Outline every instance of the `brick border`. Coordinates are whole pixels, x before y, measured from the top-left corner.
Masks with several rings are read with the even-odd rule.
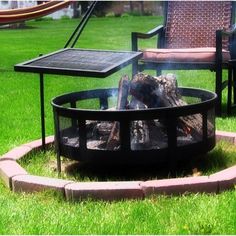
[[[77,182],[54,178],[30,175],[17,163],[18,160],[33,151],[39,150],[42,145],[41,139],[40,139],[22,145],[11,150],[0,157],[0,177],[3,181],[4,184],[14,192],[26,192],[30,193],[49,189],[62,193],[66,200],[74,201],[88,198],[98,200],[109,200],[107,201],[126,199],[144,199],[144,198],[154,194],[169,195],[177,195],[187,193],[205,192],[208,193],[219,193],[224,190],[233,189],[236,184],[236,165],[216,173],[209,176],[190,177],[155,180],[143,181],[125,181],[103,182]],[[236,145],[236,133],[221,131],[216,131],[216,137],[217,141],[224,140],[233,144]],[[46,137],[46,145],[50,145],[55,141],[53,136]]]

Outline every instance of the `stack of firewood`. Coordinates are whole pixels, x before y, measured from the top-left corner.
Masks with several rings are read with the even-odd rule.
[[[139,73],[130,81],[127,75],[122,77],[119,83],[117,106],[116,110],[131,109],[142,109],[166,107],[170,107],[183,106],[187,104],[181,97],[180,93],[178,91],[176,76],[173,74],[169,74],[158,76],[153,76],[142,73]],[[152,149],[159,148],[166,143],[165,126],[166,126],[165,121],[153,120],[146,120],[142,121],[133,121],[131,125],[131,148],[138,149]],[[201,116],[196,114],[191,116],[178,117],[178,132],[182,132],[182,135],[188,136],[191,138],[199,140],[202,136]],[[112,150],[116,148],[119,144],[119,126],[118,122],[114,122],[112,129],[107,142],[107,149]],[[132,95],[130,101],[128,101],[129,95]],[[160,145],[158,145],[156,140],[159,140]]]

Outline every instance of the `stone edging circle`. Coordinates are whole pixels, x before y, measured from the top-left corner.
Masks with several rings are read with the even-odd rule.
[[[233,189],[236,182],[236,165],[216,173],[209,176],[201,176],[157,180],[141,181],[124,181],[102,182],[77,182],[54,178],[31,175],[17,163],[18,160],[33,151],[41,148],[41,139],[39,139],[14,148],[0,157],[0,177],[5,185],[13,191],[16,192],[33,192],[48,189],[52,189],[62,193],[67,200],[79,200],[88,198],[92,199],[103,200],[140,199],[144,199],[144,198],[154,194],[174,195],[186,193],[195,193],[199,192],[216,193],[229,189]],[[235,145],[236,145],[236,133],[221,131],[216,131],[216,140],[225,140]],[[52,144],[54,141],[54,136],[50,136],[46,138],[46,145]]]

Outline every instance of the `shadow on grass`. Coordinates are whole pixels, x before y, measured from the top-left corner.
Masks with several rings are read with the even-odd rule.
[[[228,104],[224,103],[222,105],[222,114],[221,118],[223,118],[223,119],[231,117],[235,117],[236,113],[236,110],[234,105],[232,104],[231,113],[232,114],[228,114],[227,111],[227,105]],[[233,103],[233,101],[231,102]]]
[[[34,29],[38,29],[38,27],[26,25],[18,26],[20,27],[17,26],[15,27],[11,25],[3,25],[5,26],[1,26],[0,29],[1,30],[23,30]]]
[[[209,153],[201,156],[195,157],[191,157],[191,160],[179,162],[174,170],[171,170],[168,164],[156,165],[115,165],[117,166],[101,164],[97,165],[88,163],[83,163],[75,162],[65,165],[65,172],[68,176],[72,176],[77,180],[83,180],[110,181],[120,181],[143,180],[160,179],[181,177],[192,176],[209,175],[216,172],[228,167],[229,161],[227,160],[229,155],[227,155],[221,146],[219,146]]]
[[[189,159],[178,163],[175,169],[171,171],[168,163],[164,164],[148,165],[107,165],[104,163],[95,164],[78,162],[66,158],[62,158],[62,171],[60,178],[73,180],[74,181],[142,181],[156,179],[176,178],[179,177],[209,175],[217,172],[236,164],[236,146],[226,142],[218,142],[215,148],[210,152],[204,155],[198,156],[197,157],[189,156]],[[31,174],[52,177],[58,177],[57,169],[56,156],[53,145],[45,152],[42,151],[33,153],[20,160],[20,164]]]

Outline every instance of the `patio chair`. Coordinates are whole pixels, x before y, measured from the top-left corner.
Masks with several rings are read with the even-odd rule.
[[[163,25],[157,27],[146,33],[132,32],[132,50],[135,51],[139,50],[138,45],[138,39],[148,39],[157,35],[157,48],[151,48],[143,50],[143,57],[139,60],[138,64],[133,67],[133,73],[147,69],[155,69],[159,75],[162,70],[196,70],[207,69],[215,72],[216,76],[215,87],[215,91],[218,96],[216,108],[216,114],[221,116],[222,94],[222,90],[227,86],[227,79],[223,83],[222,74],[222,70],[228,68],[228,60],[236,58],[236,43],[235,36],[236,32],[233,28],[235,17],[235,3],[230,1],[170,1],[164,3],[164,21]]]

